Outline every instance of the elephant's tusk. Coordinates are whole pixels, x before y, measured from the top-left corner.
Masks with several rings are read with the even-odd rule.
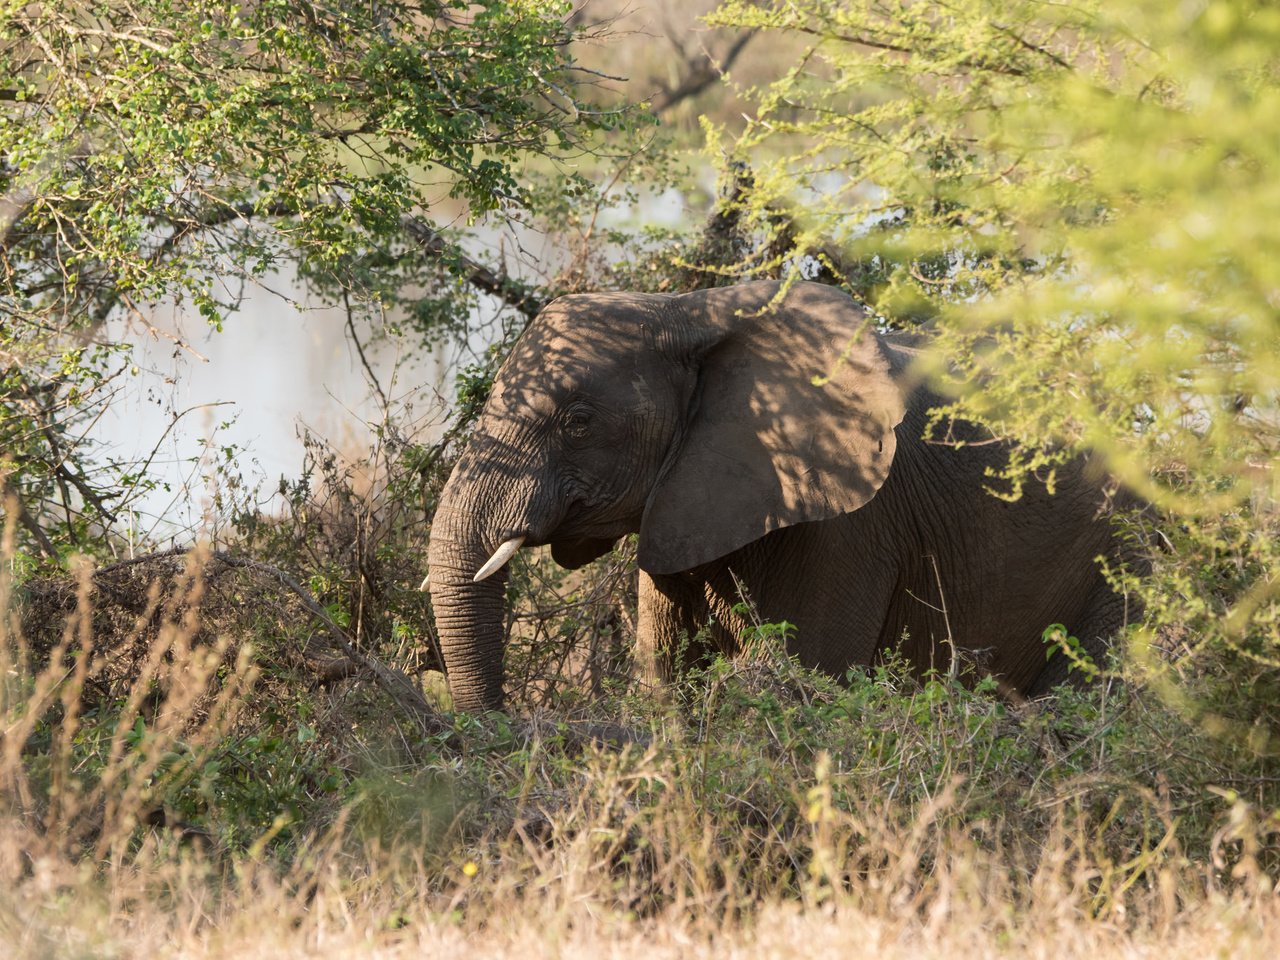
[[[508,540],[498,547],[490,558],[476,573],[472,581],[477,583],[486,579],[503,567],[520,548],[527,537],[522,535]]]
[[[424,577],[418,589],[421,592],[429,592],[429,571]]]

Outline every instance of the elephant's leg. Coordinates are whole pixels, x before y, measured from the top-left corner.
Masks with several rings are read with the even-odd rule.
[[[1105,580],[1099,575],[1082,614],[1075,623],[1066,624],[1071,634],[1079,639],[1082,652],[1100,668],[1105,665],[1111,641],[1115,634],[1129,622],[1133,613],[1124,596],[1116,594]],[[1028,692],[1031,697],[1042,696],[1064,683],[1083,688],[1088,682],[1088,677],[1079,669],[1072,669],[1072,660],[1060,651],[1050,658]]]
[[[639,580],[636,655],[642,681],[652,687],[661,688],[667,686],[686,669],[704,662],[714,651],[707,639],[709,612],[703,581],[683,575],[665,575],[653,576],[641,571]]]

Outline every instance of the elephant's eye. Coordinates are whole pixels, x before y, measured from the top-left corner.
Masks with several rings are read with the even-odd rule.
[[[591,420],[591,414],[589,410],[579,407],[567,413],[562,422],[562,429],[569,438],[576,440],[581,440],[587,437]]]

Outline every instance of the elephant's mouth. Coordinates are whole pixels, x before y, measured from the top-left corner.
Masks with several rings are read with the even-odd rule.
[[[640,514],[633,515],[630,507],[620,502],[600,502],[578,501],[569,505],[560,520],[546,538],[537,542],[551,544],[553,559],[560,565],[569,569],[576,569],[609,552],[617,541],[628,534],[638,532],[640,527]]]
[[[618,538],[592,538],[556,539],[551,542],[552,556],[556,563],[568,569],[576,569],[609,552]]]
[[[576,569],[609,552],[617,538],[558,539],[551,542],[552,556],[557,564],[568,569]],[[473,582],[479,582],[487,579],[506,565],[511,558],[526,542],[526,537],[518,536],[504,541],[474,575]],[[423,580],[422,590],[428,589],[428,580]]]
[[[573,532],[566,535],[558,531],[550,537],[538,537],[527,533],[504,536],[503,541],[474,575],[475,582],[487,579],[504,566],[520,548],[550,544],[554,561],[566,569],[576,569],[608,553],[619,539],[631,531],[611,532],[607,529],[616,525],[609,524],[602,536],[592,531],[581,533]]]

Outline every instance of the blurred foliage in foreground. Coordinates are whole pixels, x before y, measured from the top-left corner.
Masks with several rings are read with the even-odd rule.
[[[763,239],[737,270],[825,270],[893,321],[935,319],[939,335],[933,372],[955,398],[953,411],[1024,443],[992,488],[1016,496],[1021,480],[1087,448],[1099,452],[1114,475],[1165,514],[1149,579],[1117,571],[1117,579],[1145,608],[1135,647],[1149,677],[1192,712],[1212,709],[1205,722],[1244,737],[1254,749],[1274,753],[1280,728],[1280,491],[1275,462],[1280,441],[1280,15],[1274,4],[1244,0],[1037,3],[1024,0],[899,3],[880,0],[757,2],[726,0],[710,22],[804,38],[808,49],[785,78],[757,92],[760,109],[737,142],[720,148],[754,165],[755,183],[741,209]]]

